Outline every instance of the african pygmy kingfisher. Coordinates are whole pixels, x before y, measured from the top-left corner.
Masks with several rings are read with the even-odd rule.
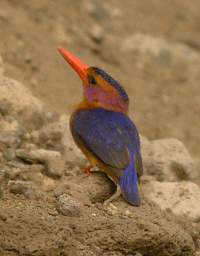
[[[75,142],[85,155],[90,163],[92,167],[98,166],[101,171],[105,172],[110,179],[116,184],[117,188],[115,193],[106,202],[110,201],[120,194],[131,204],[135,206],[140,206],[140,199],[138,183],[139,176],[142,176],[143,170],[139,135],[135,125],[128,116],[129,98],[125,90],[119,83],[103,70],[97,67],[90,67],[82,62],[81,60],[65,49],[61,47],[58,50],[65,59],[77,73],[82,81],[83,87],[83,99],[71,116],[70,124],[71,132]]]

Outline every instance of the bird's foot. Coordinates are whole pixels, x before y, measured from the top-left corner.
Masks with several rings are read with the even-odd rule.
[[[117,184],[116,190],[114,194],[109,198],[103,202],[104,207],[105,206],[109,205],[109,203],[110,203],[118,198],[121,194],[121,189],[119,185]]]
[[[92,171],[92,168],[94,168],[90,165],[83,167],[83,170],[86,175],[86,176],[90,176]]]

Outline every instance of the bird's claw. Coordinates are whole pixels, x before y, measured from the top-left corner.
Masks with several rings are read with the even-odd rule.
[[[109,198],[103,202],[103,206],[107,206],[112,202],[116,200],[116,199],[120,197],[121,193],[121,189],[119,185],[117,185],[115,193]]]
[[[88,165],[90,166],[85,166],[83,169],[84,172],[86,176],[90,176],[92,171],[91,172],[92,166]]]

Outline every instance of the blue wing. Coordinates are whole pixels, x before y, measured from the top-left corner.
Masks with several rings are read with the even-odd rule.
[[[125,114],[117,112],[108,111],[100,108],[89,110],[80,110],[76,112],[73,117],[73,131],[90,151],[92,151],[95,156],[103,162],[113,168],[117,169],[121,169],[125,170],[129,166],[130,162],[130,154],[134,154],[135,165],[137,172],[141,175],[143,171],[142,165],[142,161],[140,149],[140,142],[138,133],[136,128],[134,124]]]

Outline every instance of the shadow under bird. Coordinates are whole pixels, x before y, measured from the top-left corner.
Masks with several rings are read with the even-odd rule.
[[[143,171],[139,134],[135,125],[128,116],[129,98],[124,88],[114,79],[102,69],[95,67],[90,67],[82,62],[81,60],[65,49],[61,47],[58,49],[61,54],[81,78],[84,92],[82,101],[75,110],[71,116],[70,125],[72,135],[76,144],[80,148],[87,158],[91,166],[87,167],[90,172],[96,165],[101,171],[106,173],[109,178],[116,184],[117,188],[115,193],[105,202],[109,202],[121,194],[127,202],[135,206],[140,206],[139,183],[139,177],[142,175]]]

